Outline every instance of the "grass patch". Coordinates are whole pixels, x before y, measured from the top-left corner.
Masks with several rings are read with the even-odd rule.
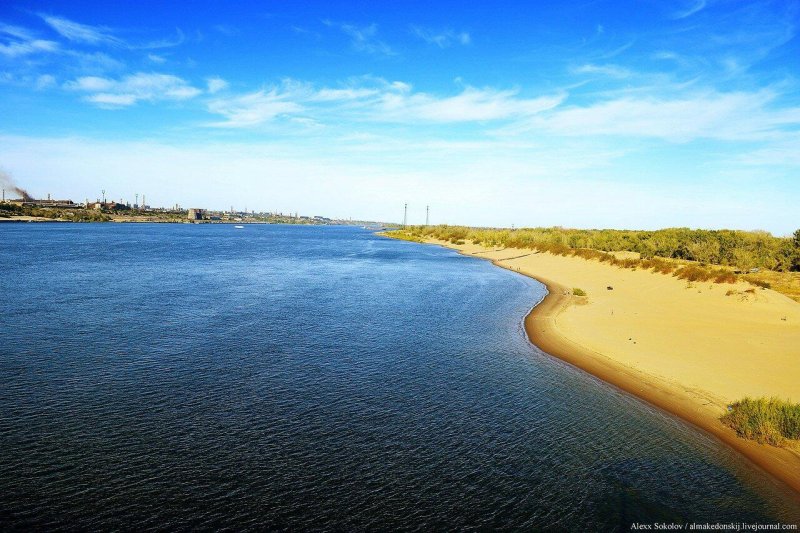
[[[587,294],[585,291],[579,288],[573,288],[572,293],[573,291],[573,295],[578,296],[586,296]]]
[[[420,243],[424,243],[423,239],[415,235],[405,232],[398,230],[379,232],[376,234],[378,235],[395,239],[407,241]]]
[[[800,440],[800,404],[795,404],[776,398],[745,398],[730,406],[730,411],[721,417],[721,421],[735,430],[739,436],[780,447],[789,445],[794,441]]]

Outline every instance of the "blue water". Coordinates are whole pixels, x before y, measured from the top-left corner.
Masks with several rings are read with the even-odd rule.
[[[355,227],[264,226],[123,224],[1,224],[0,235],[0,528],[139,529],[231,528],[236,529],[450,529],[454,528],[627,529],[633,521],[762,522],[798,520],[795,501],[784,490],[715,440],[534,348],[526,339],[521,320],[545,290],[538,282],[441,248],[385,239]]]

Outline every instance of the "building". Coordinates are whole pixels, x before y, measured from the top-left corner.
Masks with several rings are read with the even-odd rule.
[[[125,205],[127,204],[112,201],[104,202],[91,202],[86,205],[86,209],[105,210],[129,210],[131,206]]]
[[[195,208],[188,208],[188,219],[192,221],[201,220],[204,218],[205,213],[205,209]]]
[[[54,200],[49,197],[46,199],[35,199],[31,198],[15,199],[6,200],[7,202],[22,206],[62,208],[73,208],[80,207],[71,200]]]

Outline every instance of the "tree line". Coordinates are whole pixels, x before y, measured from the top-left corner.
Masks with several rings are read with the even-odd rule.
[[[651,231],[596,229],[570,229],[558,227],[545,228],[503,229],[489,229],[442,225],[438,226],[416,226],[407,228],[407,232],[418,237],[432,237],[452,242],[469,241],[486,246],[499,246],[519,248],[549,248],[590,249],[611,252],[627,251],[639,253],[643,259],[662,258],[671,258],[732,267],[745,271],[755,268],[764,268],[777,271],[800,271],[800,228],[789,238],[777,237],[765,231],[719,230],[694,230],[687,228],[670,228]]]

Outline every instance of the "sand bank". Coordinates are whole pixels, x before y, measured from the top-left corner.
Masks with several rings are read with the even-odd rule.
[[[526,318],[525,327],[533,343],[549,354],[554,355],[713,434],[800,494],[800,453],[743,440],[719,421],[727,405],[746,396],[774,396],[800,402],[800,304],[774,291],[737,284],[690,283],[667,275],[619,268],[595,261],[516,249],[488,249],[474,245],[454,245],[439,241],[431,241],[535,278],[546,285],[550,294]],[[587,297],[571,296],[572,287],[586,290]]]
[[[54,222],[54,220],[49,218],[44,217],[22,216],[12,216],[8,218],[0,217],[0,222]]]

